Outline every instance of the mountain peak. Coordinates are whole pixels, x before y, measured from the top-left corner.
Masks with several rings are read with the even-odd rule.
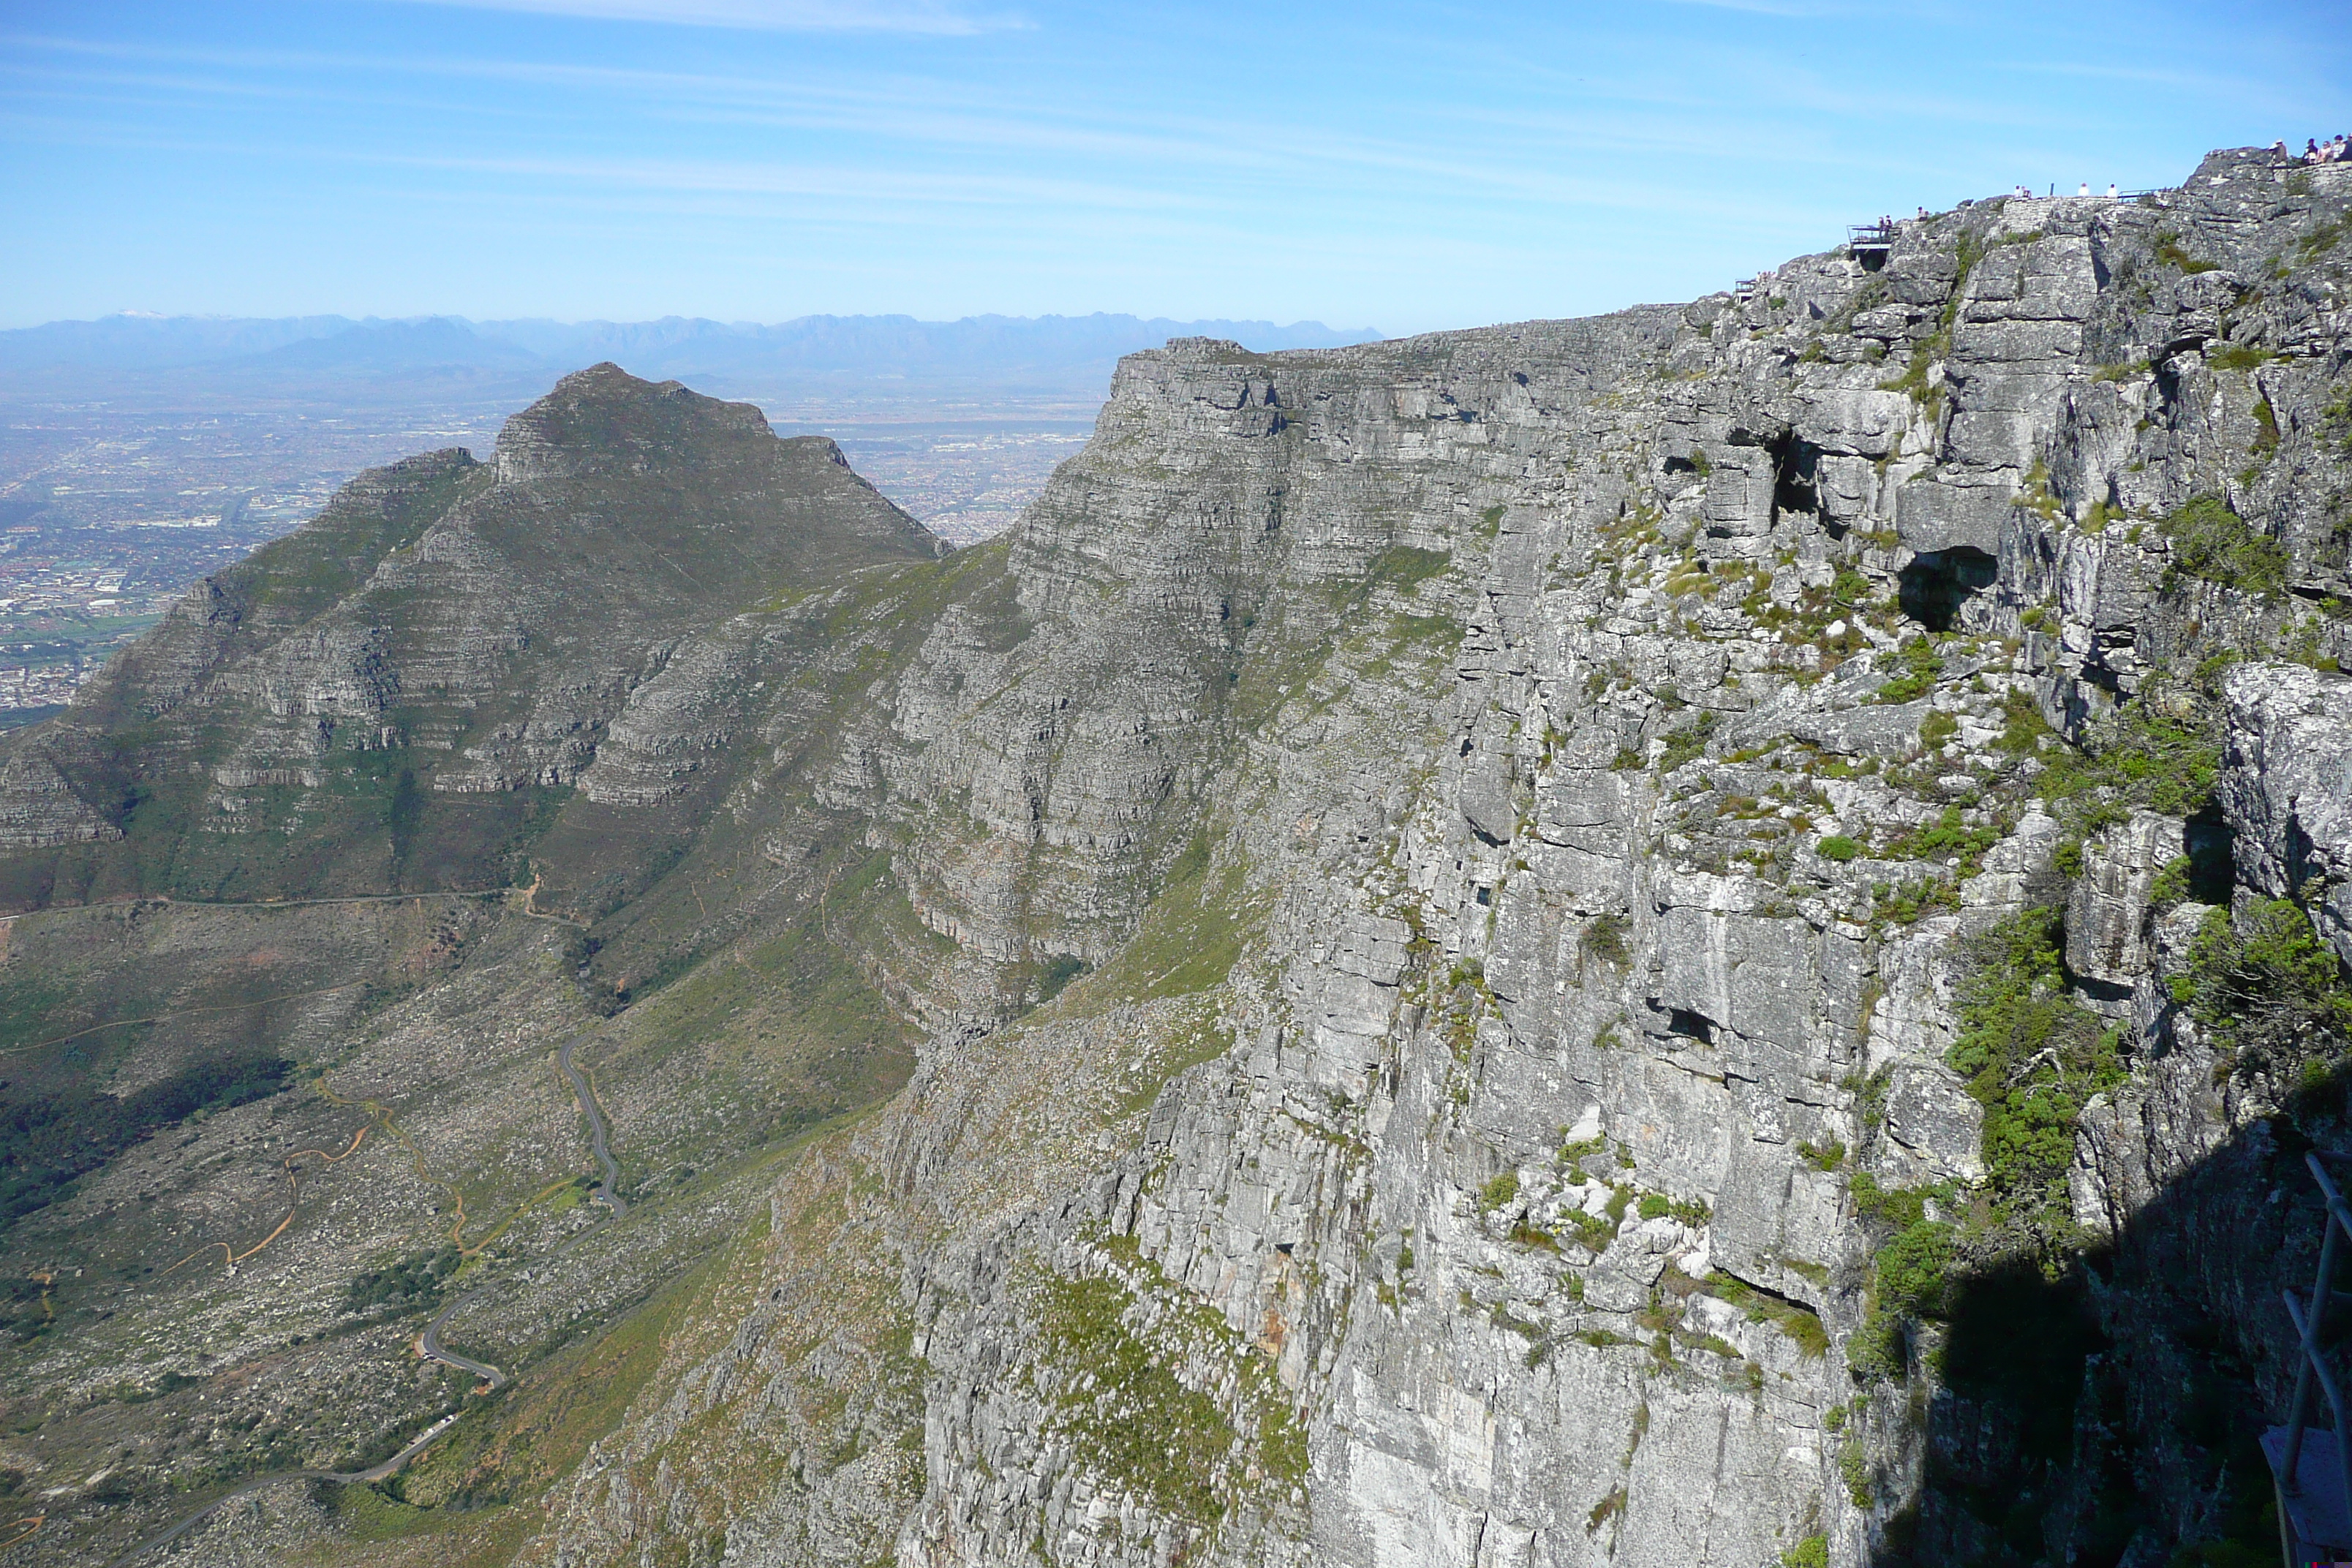
[[[607,361],[564,376],[545,396],[507,420],[497,443],[496,462],[501,482],[525,482],[618,470],[642,473],[707,457],[713,448],[773,436],[762,412],[751,404],[728,402],[695,393],[677,381],[648,382]]]

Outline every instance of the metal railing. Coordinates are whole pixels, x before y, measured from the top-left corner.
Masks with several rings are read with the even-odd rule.
[[[2304,1568],[2352,1557],[2352,1433],[2342,1390],[2326,1359],[2320,1337],[2326,1312],[2336,1296],[2333,1281],[2343,1239],[2352,1238],[2352,1213],[2315,1152],[2306,1152],[2305,1162],[2325,1199],[2326,1215],[2316,1276],[2307,1305],[2288,1289],[2281,1293],[2301,1352],[2289,1422],[2264,1434],[2261,1444],[2273,1468],[2284,1563],[2288,1568]],[[2332,1431],[2310,1427],[2312,1394],[2315,1384],[2327,1403],[2333,1422]]]

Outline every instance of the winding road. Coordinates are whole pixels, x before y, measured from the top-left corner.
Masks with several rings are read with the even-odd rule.
[[[571,1060],[577,1037],[563,1043],[557,1054],[557,1065],[572,1089],[589,1123],[592,1149],[600,1168],[600,1181],[592,1193],[592,1201],[604,1205],[616,1219],[626,1212],[626,1204],[617,1192],[621,1172],[610,1148],[608,1127],[589,1079]],[[493,1365],[449,1351],[439,1342],[442,1331],[452,1317],[481,1293],[478,1289],[455,1300],[443,1308],[418,1337],[415,1344],[420,1355],[472,1373],[483,1381],[477,1393],[491,1392],[507,1382],[504,1373]]]
[[[479,1296],[485,1286],[458,1297],[442,1309],[417,1337],[415,1346],[421,1356],[470,1373],[482,1381],[474,1393],[487,1394],[504,1384],[508,1378],[495,1366],[447,1350],[440,1342],[440,1334],[450,1319],[460,1310]]]
[[[605,1205],[616,1218],[625,1213],[625,1203],[618,1194],[619,1167],[610,1150],[606,1124],[588,1079],[573,1064],[571,1057],[578,1037],[574,1037],[561,1047],[556,1056],[559,1068],[570,1083],[590,1125],[592,1147],[602,1172],[602,1180],[592,1194],[593,1200]]]
[[[451,1412],[435,1422],[388,1459],[364,1469],[348,1472],[310,1468],[277,1472],[247,1481],[112,1559],[106,1568],[121,1568],[186,1533],[228,1504],[264,1489],[291,1479],[309,1479],[340,1485],[368,1485],[391,1478],[457,1421],[463,1412]],[[610,1147],[608,1126],[588,1078],[571,1060],[575,1039],[565,1041],[557,1053],[557,1065],[574,1092],[590,1125],[592,1147],[602,1173],[591,1199],[603,1205],[615,1221],[627,1211],[617,1189],[621,1173]],[[449,1351],[440,1343],[440,1334],[453,1317],[496,1284],[486,1282],[445,1305],[414,1342],[420,1356],[467,1372],[481,1380],[474,1394],[490,1393],[509,1381],[505,1373],[494,1365]],[[568,1251],[590,1233],[583,1233],[560,1250]]]
[[[346,1472],[309,1468],[277,1472],[247,1481],[112,1559],[107,1568],[122,1568],[145,1553],[164,1545],[191,1530],[230,1503],[268,1487],[291,1479],[311,1479],[343,1485],[370,1484],[390,1478],[457,1420],[461,1412],[452,1412],[437,1420],[391,1458],[363,1470]]]

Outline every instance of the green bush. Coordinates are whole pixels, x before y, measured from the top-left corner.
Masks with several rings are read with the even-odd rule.
[[[2210,801],[2221,764],[2218,714],[2202,703],[2186,721],[2150,718],[2141,703],[2088,735],[2084,752],[2060,752],[2038,784],[2044,796],[2056,804],[2074,803],[2076,830],[2088,831],[2127,818],[2131,805],[2144,805],[2168,816],[2192,816]]]
[[[1985,853],[2003,837],[2000,829],[1990,826],[1971,827],[1966,824],[1961,806],[1948,805],[1936,822],[1905,833],[1889,846],[1889,854],[1920,860],[1948,855],[1957,856],[1961,863],[1964,875],[1974,875]]]
[[[1910,701],[1930,691],[1943,673],[1943,661],[1929,640],[1924,636],[1904,645],[1897,654],[1903,668],[1879,689],[1875,700],[1881,703],[1894,704]]]
[[[1960,906],[1958,884],[1949,879],[1930,875],[1897,886],[1881,883],[1874,888],[1873,921],[1909,925],[1939,910],[1956,910]]]
[[[2255,531],[2216,496],[2198,496],[2161,521],[2160,530],[2172,544],[2175,557],[2167,573],[2166,590],[2172,591],[2179,576],[2189,576],[2268,598],[2284,594],[2292,561],[2277,541]]]
[[[1855,1175],[1851,1190],[1857,1213],[1880,1238],[1874,1251],[1864,1321],[1848,1352],[1854,1369],[1867,1376],[1892,1377],[1902,1373],[1901,1337],[1905,1326],[1923,1319],[1939,1319],[1948,1310],[1956,1226],[1927,1216],[1927,1191],[1881,1187],[1866,1172]]]
[[[1668,734],[1658,766],[1661,773],[1669,773],[1696,758],[1704,752],[1718,722],[1718,717],[1713,710],[1701,712],[1696,721]]]
[[[1874,1256],[1875,1285],[1881,1303],[1887,1311],[1907,1318],[1941,1317],[1948,1304],[1948,1283],[1954,1253],[1954,1226],[1921,1217],[1896,1233]]]
[[[1626,940],[1630,926],[1629,919],[1622,913],[1604,912],[1589,922],[1580,937],[1580,947],[1586,956],[1622,968],[1630,962],[1631,954]]]
[[[1672,1211],[1673,1205],[1670,1199],[1661,1194],[1653,1193],[1643,1195],[1638,1211],[1640,1218],[1646,1220],[1666,1217]]]
[[[1848,835],[1839,834],[1826,837],[1820,841],[1816,850],[1822,858],[1840,863],[1850,862],[1863,854],[1864,847],[1861,842]]]
[[[1841,1141],[1832,1138],[1819,1145],[1807,1142],[1801,1142],[1797,1147],[1800,1157],[1814,1169],[1826,1173],[1837,1169],[1844,1161],[1848,1150]]]
[[[2170,980],[2171,994],[2243,1070],[2275,1070],[2339,1058],[2352,1042],[2352,992],[2335,952],[2318,939],[2303,910],[2285,900],[2259,900],[2249,904],[2242,917],[2233,921],[2227,909],[2209,912],[2190,948],[2188,972]]]
[[[1874,1499],[1874,1491],[1864,1454],[1858,1440],[1850,1439],[1839,1448],[1838,1466],[1853,1503],[1859,1509],[1869,1509]]]
[[[436,1302],[447,1280],[455,1275],[463,1259],[455,1247],[446,1245],[435,1251],[415,1253],[384,1268],[366,1270],[355,1277],[346,1288],[345,1310],[358,1312],[383,1306],[424,1307]]]
[[[2073,1155],[2074,1122],[2086,1099],[2122,1081],[2117,1034],[2074,1000],[2065,988],[2063,918],[2054,908],[2030,909],[1985,932],[1969,945],[1972,970],[1958,990],[1961,1029],[1948,1058],[1985,1110],[1981,1146],[1990,1192],[1998,1215],[2022,1227],[2038,1247],[2054,1243],[2072,1233],[2064,1174]]]
[[[2040,749],[2043,738],[2053,733],[2032,692],[2013,689],[2003,697],[2002,707],[2004,728],[1996,744],[2004,753],[2015,756],[2030,754]]]
[[[1939,414],[1944,394],[1941,385],[1930,385],[1929,375],[1933,365],[1949,356],[1952,340],[1949,321],[1914,348],[1902,374],[1877,382],[1876,390],[1900,392],[1928,411],[1931,418]]]
[[[1482,1212],[1491,1212],[1505,1207],[1516,1200],[1519,1190],[1519,1181],[1516,1170],[1507,1170],[1488,1180],[1480,1189],[1479,1205]]]
[[[2176,236],[2167,233],[2158,235],[2153,253],[2157,260],[2178,268],[2185,273],[2194,274],[2215,270],[2220,264],[2190,257],[2180,246]]]

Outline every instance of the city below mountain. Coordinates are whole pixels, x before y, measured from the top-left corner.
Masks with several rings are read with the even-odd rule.
[[[2000,197],[1920,217],[1691,303],[1398,340],[1239,322],[1175,336],[1131,318],[612,324],[105,320],[0,335],[9,385],[536,378],[493,442],[437,440],[350,480],[301,527],[206,572],[0,751],[0,1269],[6,1289],[0,1535],[9,1563],[1586,1568],[2257,1563],[2279,1551],[2264,1436],[2287,1419],[2326,1211],[2305,1155],[2352,1156],[2352,171],[2245,150],[2137,199]],[[801,412],[879,375],[1062,392],[1091,374],[1099,412],[1013,527],[960,548],[875,486]]]
[[[1239,338],[1265,350],[1336,345],[1377,338],[1305,323],[1142,321],[1129,315],[923,322],[902,317],[811,317],[772,327],[680,319],[642,323],[467,322],[449,318],[356,322],[337,317],[246,320],[123,315],[0,333],[0,729],[48,714],[193,582],[307,521],[353,473],[433,445],[491,442],[500,423],[567,372],[608,359],[760,404],[783,429],[835,437],[890,498],[952,542],[974,543],[1006,529],[1090,428],[1119,356],[1181,334]]]

